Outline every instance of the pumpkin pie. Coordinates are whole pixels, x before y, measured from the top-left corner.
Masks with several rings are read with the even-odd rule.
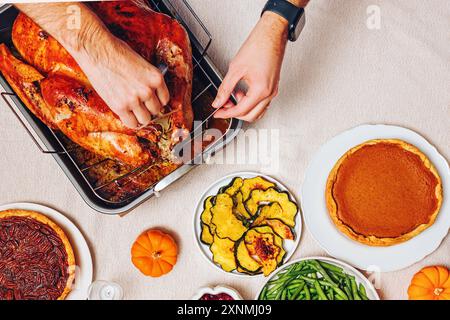
[[[406,241],[414,237],[433,224],[441,207],[443,196],[442,183],[437,171],[428,158],[415,146],[400,140],[385,139],[383,140],[371,140],[355,147],[344,154],[336,164],[329,175],[326,188],[326,203],[331,218],[339,230],[352,239],[370,246],[389,246]]]
[[[0,300],[63,300],[70,293],[75,274],[75,259],[72,247],[67,237],[61,228],[47,217],[35,211],[15,210],[0,211]]]

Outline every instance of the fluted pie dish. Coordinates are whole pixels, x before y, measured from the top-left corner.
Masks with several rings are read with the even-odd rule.
[[[54,222],[43,214],[33,211],[17,209],[0,211],[0,300],[64,300],[71,291],[75,276],[75,255],[68,238],[62,229]]]
[[[332,170],[327,180],[326,193],[326,203],[331,218],[339,230],[352,239],[370,246],[390,246],[406,241],[416,236],[434,223],[442,204],[443,194],[441,178],[431,161],[416,147],[404,141],[396,139],[375,139],[363,143],[349,150],[341,157]]]
[[[377,124],[379,125],[362,125],[343,132],[332,138],[321,147],[311,161],[306,172],[302,188],[302,210],[305,223],[315,240],[329,255],[349,263],[359,269],[380,272],[388,272],[403,269],[423,259],[438,248],[450,229],[450,169],[447,161],[432,144],[419,134],[409,129],[397,126]],[[353,227],[358,235],[367,236],[374,235],[378,238],[388,238],[398,242],[388,245],[384,241],[382,246],[379,239],[372,239],[370,246],[363,237],[354,239],[339,228],[330,214],[327,203],[327,189],[333,176],[333,172],[337,165],[353,149],[353,155],[347,163],[346,172],[337,170],[339,176],[348,178],[335,185],[333,192],[339,197],[338,210],[346,229],[350,233],[349,226]],[[355,149],[371,141],[381,141],[386,142],[390,140],[401,140],[406,150],[398,144],[390,146],[399,154],[406,153],[402,156],[382,157],[382,153],[388,153],[385,143],[379,143],[375,150],[382,149],[367,157],[369,146],[361,149],[364,161],[360,160]],[[378,185],[382,186],[387,182],[380,178],[394,172],[407,176],[410,169],[414,167],[422,168],[423,172],[412,179],[391,179],[392,185],[377,188],[377,194],[372,189]],[[403,163],[414,163],[414,166],[398,169],[384,170],[381,175],[374,173],[391,161],[394,162],[398,157],[398,167]],[[400,208],[404,205],[402,215],[390,217],[387,202]],[[419,214],[413,204],[434,203]],[[409,234],[410,239],[400,238],[422,224],[427,224],[415,235]],[[366,174],[366,178],[373,175],[378,184],[371,185],[361,180]],[[414,153],[416,148],[425,156],[435,169],[427,168],[427,164],[422,155]],[[379,212],[384,215],[384,221],[372,218]],[[442,187],[441,196],[429,190],[439,190],[438,183]],[[440,206],[440,210],[433,219],[433,209]],[[399,223],[408,212],[406,225]],[[421,198],[417,198],[421,194],[429,194],[430,198]],[[363,207],[367,207],[367,212],[360,212]],[[413,145],[415,149],[408,148],[406,144]],[[420,177],[430,179],[426,183]],[[367,169],[374,165],[370,174]],[[404,208],[414,208],[410,212]],[[357,167],[365,169],[356,171]]]

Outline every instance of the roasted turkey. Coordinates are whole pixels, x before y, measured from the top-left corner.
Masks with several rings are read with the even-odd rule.
[[[21,58],[16,58],[4,44],[0,45],[0,70],[11,86],[28,108],[42,121],[51,128],[59,130],[74,142],[86,149],[102,156],[114,159],[135,167],[165,159],[170,159],[171,150],[181,137],[192,129],[193,115],[191,103],[192,79],[192,57],[189,39],[185,30],[177,21],[166,15],[143,9],[128,1],[90,3],[90,5],[112,33],[124,41],[133,49],[148,61],[155,65],[162,62],[168,66],[166,80],[170,93],[171,99],[165,111],[170,114],[165,118],[155,122],[143,129],[134,130],[126,127],[104,102],[91,86],[88,79],[72,57],[59,43],[24,14],[20,13],[13,24],[12,41]]]

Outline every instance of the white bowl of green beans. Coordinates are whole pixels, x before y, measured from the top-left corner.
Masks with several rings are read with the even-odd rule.
[[[353,267],[343,262],[327,257],[308,257],[293,261],[281,267],[270,276],[264,284],[255,300],[380,300],[378,294],[372,283],[360,272]]]

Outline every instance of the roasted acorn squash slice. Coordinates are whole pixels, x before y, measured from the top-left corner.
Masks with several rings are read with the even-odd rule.
[[[209,245],[210,245],[213,243],[214,239],[214,237],[210,230],[209,226],[203,223],[200,225],[202,226],[201,237],[201,241],[206,244]]]
[[[292,228],[295,226],[295,217],[298,211],[298,208],[295,202],[291,201],[287,192],[283,192],[279,191],[274,188],[270,188],[266,190],[253,190],[250,195],[249,199],[245,202],[245,206],[249,214],[253,216],[257,213],[260,205],[265,204],[273,204],[267,209],[267,206],[263,206],[259,216],[256,220],[258,225],[263,218],[275,219],[279,219]],[[265,212],[263,216],[263,210],[269,210]],[[274,206],[275,202],[279,206]]]
[[[247,211],[244,204],[243,197],[242,193],[238,191],[239,192],[235,193],[233,197],[235,214],[242,220],[249,220],[251,217]]]
[[[259,176],[258,177],[245,179],[244,180],[240,190],[242,193],[244,201],[245,200],[249,197],[251,192],[254,190],[266,190],[271,187],[275,187],[275,184]]]
[[[283,249],[276,245],[275,240],[276,235],[272,232],[273,233],[261,233],[254,229],[250,229],[246,234],[244,240],[250,256],[252,256],[260,262],[262,266],[263,275],[267,276],[275,270],[279,264],[277,257]],[[283,240],[280,238],[281,242]]]
[[[228,239],[222,239],[215,235],[214,236],[214,240],[210,248],[211,253],[212,251],[213,257],[213,261],[219,265],[220,265],[223,270],[230,272],[236,269],[237,267],[235,259],[235,242]]]
[[[279,236],[276,233],[270,226],[259,226],[261,227],[256,227],[252,229],[255,230],[260,233],[266,233],[273,234],[274,236],[274,243],[280,248],[280,252],[277,257],[278,266],[282,264],[284,256],[285,256],[286,252],[284,249],[283,244],[283,239]]]
[[[215,196],[209,196],[204,202],[204,207],[203,211],[201,215],[201,222],[209,227],[209,228],[212,234],[213,233],[215,232],[215,226],[211,224],[212,216],[211,209],[213,205],[214,197]]]
[[[238,241],[247,230],[242,221],[237,218],[233,212],[234,203],[232,198],[227,194],[220,194],[216,196],[215,203],[211,210],[212,217],[211,222],[215,227],[214,232],[221,238],[227,238],[233,241]]]
[[[244,272],[251,273],[253,274],[258,272],[261,268],[261,264],[251,257],[245,243],[245,241],[241,240],[236,244],[236,260],[238,267],[238,269],[244,270]]]
[[[223,193],[226,193],[230,195],[231,196],[235,195],[240,189],[244,181],[244,179],[240,177],[235,177],[230,184],[225,188]]]
[[[236,270],[240,273],[244,273],[246,274],[253,275],[253,273],[251,273],[244,269],[238,266],[237,265],[237,269]]]
[[[256,219],[254,223],[253,222],[253,226],[268,226],[272,228],[275,233],[283,239],[290,240],[295,240],[295,236],[291,228],[279,219],[271,219],[263,217],[262,219]]]

